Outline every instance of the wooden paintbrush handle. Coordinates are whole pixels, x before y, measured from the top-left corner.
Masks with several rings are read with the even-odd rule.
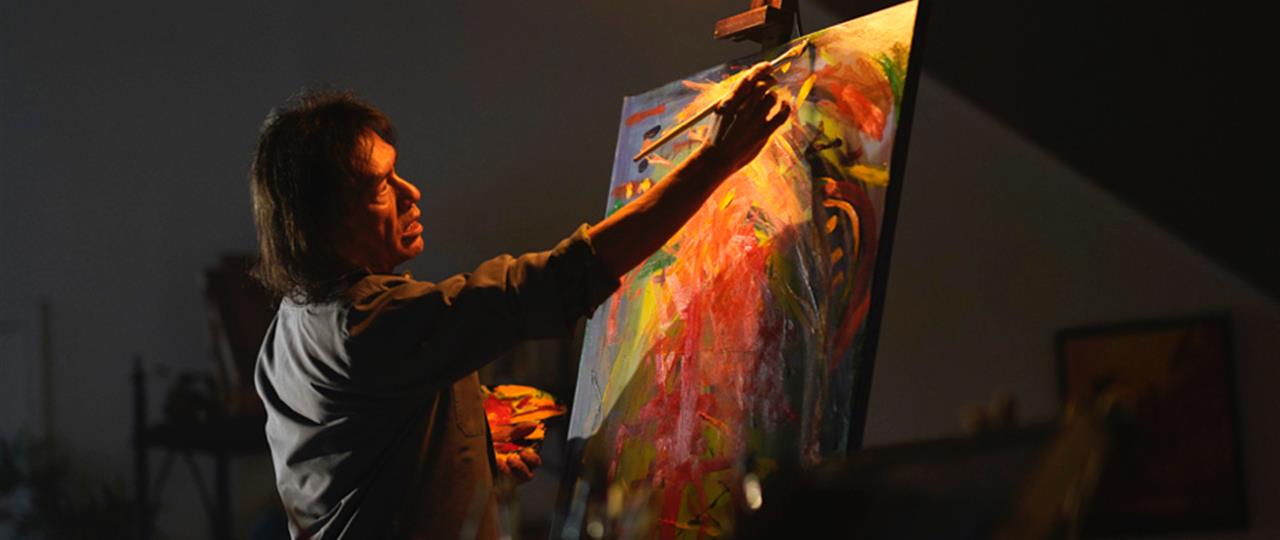
[[[694,115],[678,124],[645,147],[637,154],[633,157],[633,161],[638,161],[646,155],[682,133],[694,124],[707,116],[717,108],[722,99],[717,99],[699,111]]]

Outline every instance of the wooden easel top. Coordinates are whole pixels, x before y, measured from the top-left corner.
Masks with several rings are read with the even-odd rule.
[[[750,7],[747,11],[720,20],[715,24],[715,39],[730,39],[736,41],[750,40],[760,43],[763,51],[783,44],[791,39],[792,27],[797,11],[797,0],[751,0]]]

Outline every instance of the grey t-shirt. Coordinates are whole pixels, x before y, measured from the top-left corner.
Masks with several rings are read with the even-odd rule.
[[[305,304],[283,300],[261,348],[255,378],[267,412],[266,432],[273,459],[279,495],[290,517],[292,534],[299,538],[455,538],[474,529],[480,538],[497,536],[488,430],[475,371],[520,340],[565,336],[619,285],[599,263],[583,226],[551,251],[493,258],[472,271],[437,283],[421,282],[399,275],[367,275],[358,280],[335,301]]]

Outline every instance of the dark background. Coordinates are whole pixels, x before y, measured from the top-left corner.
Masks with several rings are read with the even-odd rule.
[[[1280,228],[1273,206],[1280,192],[1271,172],[1275,102],[1270,74],[1274,61],[1264,42],[1268,34],[1261,5],[1250,2],[1142,2],[985,0],[977,2],[935,1],[928,33],[926,67],[929,73],[1151,219],[1275,297],[1280,296],[1280,260],[1273,245]],[[843,18],[892,2],[846,2],[824,0],[817,2]]]

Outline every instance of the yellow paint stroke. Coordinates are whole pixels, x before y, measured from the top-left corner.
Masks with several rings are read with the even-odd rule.
[[[836,228],[837,224],[837,216],[831,216],[827,221],[825,225],[825,229],[828,234],[833,232]]]
[[[602,393],[603,411],[611,411],[619,398],[623,389],[629,384],[645,355],[643,350],[649,346],[648,336],[653,335],[661,323],[671,321],[659,321],[656,315],[660,304],[670,303],[669,294],[663,287],[645,287],[642,291],[637,303],[631,307],[635,310],[627,317],[643,327],[629,330],[618,349],[618,360],[611,366],[606,385]],[[663,297],[660,301],[658,297],[660,293]]]
[[[838,65],[847,60],[834,55],[825,46],[817,48],[819,58],[827,64],[830,65]]]
[[[877,187],[884,187],[888,185],[889,181],[889,175],[886,168],[862,164],[856,164],[849,168],[850,174],[868,184]]]
[[[735,197],[736,190],[730,189],[722,199],[719,204],[719,209],[724,209],[728,207],[731,203]]]
[[[788,72],[790,68],[792,63],[789,61],[784,63],[776,69],[778,70],[778,71],[784,74]]]
[[[797,109],[802,103],[803,104],[811,91],[817,78],[817,74],[812,74],[804,81],[797,94],[794,102]]]
[[[840,121],[820,120],[817,125],[819,132],[829,140],[833,141],[845,137]],[[823,109],[831,103],[825,100],[815,104],[811,109],[817,112],[820,117],[826,117],[831,111],[824,113]],[[827,152],[838,152],[843,148],[839,145],[834,145],[822,151]]]
[[[624,186],[626,187],[625,198],[630,199],[634,194],[634,184],[629,182]]]
[[[763,231],[758,228],[754,230],[755,237],[757,238],[758,246],[762,247],[769,243],[769,236]]]
[[[823,205],[828,208],[835,208],[841,211],[845,214],[850,217],[851,220],[856,219],[856,211],[849,202],[837,199],[827,199],[823,201]],[[829,219],[835,220],[837,216],[833,216]],[[827,227],[831,228],[830,220]]]
[[[836,199],[827,199],[823,201],[823,205],[828,208],[834,208],[844,213],[850,222],[850,229],[853,237],[852,252],[856,257],[859,252],[861,240],[860,235],[860,219],[856,211],[851,204],[845,201]],[[835,215],[831,217],[835,220]]]
[[[641,193],[642,193],[648,190],[652,187],[652,181],[648,178],[643,179],[640,184],[640,189]]]

